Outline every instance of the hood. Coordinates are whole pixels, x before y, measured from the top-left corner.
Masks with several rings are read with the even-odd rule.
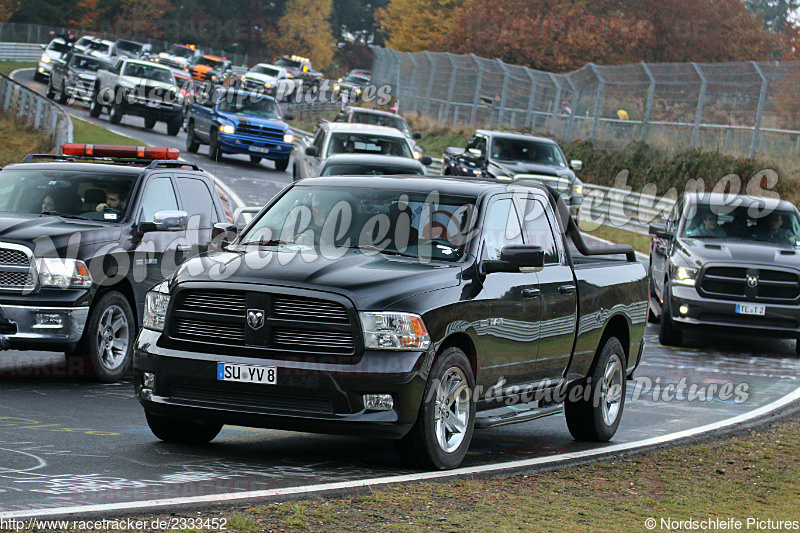
[[[33,246],[35,239],[42,239],[35,242],[35,253],[40,256],[44,254],[50,255],[54,252],[63,257],[71,240],[74,247],[75,243],[81,247],[100,243],[119,242],[121,234],[121,228],[100,222],[83,221],[63,218],[58,216],[29,214],[16,214],[12,216],[0,216],[0,241],[11,242]]]
[[[492,163],[497,166],[505,170],[512,176],[516,174],[536,174],[548,176],[574,176],[568,167],[558,167],[534,163],[517,161],[500,161],[492,159]]]
[[[207,65],[197,64],[199,65],[196,65],[191,69],[199,73],[206,73],[214,69],[215,68]]]
[[[687,258],[691,264],[700,267],[708,263],[741,263],[745,265],[772,265],[800,269],[800,249],[795,247],[750,241],[680,238],[678,242],[677,250]]]
[[[240,125],[247,125],[277,129],[285,132],[288,128],[288,124],[280,119],[271,119],[255,115],[250,115],[243,113],[218,112],[217,112],[220,118],[230,121],[236,126]]]
[[[149,90],[157,88],[163,91],[171,90],[177,92],[177,87],[174,83],[170,83],[144,78],[125,76],[121,76],[120,81],[126,82],[130,87],[128,88],[134,88],[143,87],[147,94],[149,94]]]
[[[162,52],[158,54],[159,59],[160,58],[168,59],[174,62],[182,64],[188,64],[189,60],[184,57],[172,55],[166,52]]]
[[[367,255],[357,250],[349,250],[340,258],[328,258],[307,252],[305,257],[298,252],[282,251],[271,248],[249,251],[223,251],[191,259],[182,265],[170,281],[171,285],[188,281],[220,281],[220,267],[208,268],[216,263],[222,265],[232,273],[225,279],[229,282],[313,289],[341,294],[353,301],[357,310],[382,310],[395,301],[428,291],[459,285],[461,275],[461,264],[434,262],[423,264],[415,259],[381,255]]]
[[[273,83],[273,84],[277,82],[279,78],[265,74],[261,73],[251,73],[249,72],[244,75],[248,80],[254,80],[259,81],[265,83]]]

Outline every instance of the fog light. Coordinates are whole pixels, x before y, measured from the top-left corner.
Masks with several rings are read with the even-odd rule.
[[[366,394],[362,396],[365,409],[368,410],[384,411],[393,409],[393,400],[391,394]]]
[[[61,328],[63,325],[63,318],[60,314],[46,313],[36,313],[36,323],[34,327],[45,328]]]
[[[684,304],[679,307],[679,312],[681,315],[685,315],[687,314],[689,310],[688,306]]]
[[[154,389],[155,385],[155,377],[154,373],[144,372],[143,375],[143,388]]]

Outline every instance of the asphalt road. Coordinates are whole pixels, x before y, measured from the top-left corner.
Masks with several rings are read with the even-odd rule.
[[[62,354],[6,351],[0,353],[0,518],[13,512],[35,513],[45,509],[218,495],[369,479],[407,473],[388,442],[227,426],[210,445],[194,447],[160,443],[150,432],[129,380],[107,386],[76,377],[80,369],[67,367]],[[799,359],[794,356],[793,342],[737,337],[687,335],[687,348],[675,349],[658,345],[656,326],[648,326],[644,359],[629,387],[624,416],[615,440],[607,444],[578,443],[569,436],[563,414],[524,424],[477,431],[463,466],[472,467],[631,443],[721,421],[760,408],[798,389]],[[251,205],[261,205],[291,179],[290,175],[252,164],[240,157],[230,157],[214,169],[203,156],[186,158],[204,165]],[[114,130],[152,144],[182,147],[183,135],[176,139],[162,135],[141,127],[141,118],[128,118]],[[682,384],[710,392],[710,387],[736,389],[739,393],[726,398],[719,391],[707,399],[673,399],[666,386]],[[79,118],[90,120],[84,107],[68,109]],[[22,72],[16,79],[25,80],[31,73]]]

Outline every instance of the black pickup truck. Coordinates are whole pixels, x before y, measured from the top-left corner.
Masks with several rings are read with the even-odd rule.
[[[622,416],[627,378],[640,361],[648,309],[646,273],[630,246],[587,247],[558,193],[533,182],[516,186],[485,179],[420,177],[327,177],[299,180],[273,199],[225,249],[189,261],[148,293],[144,326],[137,340],[134,359],[135,390],[154,435],[166,441],[201,443],[213,439],[225,424],[393,438],[401,457],[414,464],[437,469],[455,468],[466,454],[474,430],[536,419],[564,411],[571,433],[578,439],[604,441],[613,437]]]
[[[63,156],[28,155],[22,163],[7,165],[0,172],[0,348],[61,351],[80,364],[69,367],[107,382],[116,381],[130,369],[136,331],[141,324],[145,294],[152,285],[167,276],[184,260],[209,248],[213,223],[226,221],[227,217],[211,176],[192,165],[177,160],[178,149],[66,144]]]
[[[535,180],[550,186],[558,191],[564,198],[572,213],[576,214],[583,199],[583,185],[573,172],[581,170],[582,162],[578,160],[567,161],[561,149],[555,141],[545,138],[508,132],[485,130],[477,130],[468,142],[466,148],[448,147],[442,157],[442,174],[458,176],[480,176],[504,180]]]
[[[797,353],[800,354],[800,253],[797,246],[800,235],[800,214],[795,206],[789,202],[769,198],[707,193],[687,193],[677,202],[666,220],[655,221],[651,226],[650,273],[653,310],[660,319],[660,343],[667,345],[680,345],[683,341],[683,332],[689,330],[705,332],[715,330],[797,339]]]

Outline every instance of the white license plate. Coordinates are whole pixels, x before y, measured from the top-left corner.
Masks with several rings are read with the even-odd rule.
[[[754,305],[736,304],[736,313],[739,314],[752,315],[761,316],[765,316],[766,307],[762,305]]]
[[[145,103],[146,107],[150,107],[154,108],[159,106],[158,102],[150,101],[146,101]]]
[[[270,152],[270,149],[266,147],[251,146],[250,151],[260,153],[265,153],[265,154]]]
[[[217,379],[223,381],[231,381],[245,383],[252,383],[274,385],[277,383],[277,372],[276,367],[272,367],[223,363],[217,363]]]

